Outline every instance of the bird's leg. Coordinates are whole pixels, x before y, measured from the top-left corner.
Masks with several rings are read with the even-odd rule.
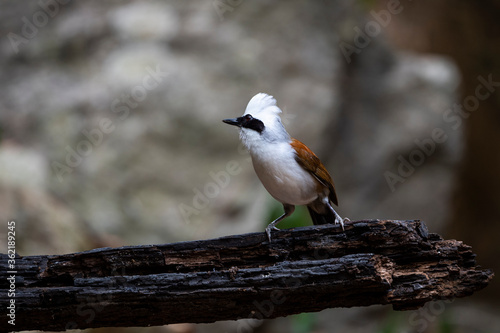
[[[289,216],[293,213],[295,209],[295,205],[283,204],[284,209],[285,213],[270,223],[266,228],[266,233],[268,237],[269,243],[271,243],[271,230],[279,230],[276,226],[277,224],[285,218]]]
[[[334,215],[335,217],[335,224],[340,224],[342,228],[343,232],[345,230],[344,227],[344,222],[350,221],[349,218],[345,217],[347,218],[342,219],[338,214],[333,208],[330,203],[329,200],[326,200],[325,202],[328,207]]]

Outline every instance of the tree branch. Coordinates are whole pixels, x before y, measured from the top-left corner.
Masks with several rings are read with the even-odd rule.
[[[344,232],[337,226],[327,225],[296,228],[273,233],[273,242],[269,244],[264,232],[230,236],[217,239],[166,244],[97,249],[80,253],[61,255],[17,257],[15,298],[8,297],[8,292],[1,292],[0,299],[3,308],[11,299],[15,299],[15,326],[10,325],[4,317],[0,323],[1,330],[45,330],[60,331],[73,328],[144,326],[186,322],[201,323],[244,318],[271,318],[335,307],[367,306],[374,304],[392,304],[395,310],[415,309],[432,300],[467,296],[485,287],[493,276],[492,271],[478,267],[470,247],[457,240],[443,240],[438,234],[428,234],[425,224],[419,221],[351,221]],[[9,290],[7,255],[2,254],[0,280],[1,287]]]

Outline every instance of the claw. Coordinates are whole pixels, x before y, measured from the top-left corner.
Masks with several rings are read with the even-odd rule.
[[[285,212],[284,214],[272,222],[267,226],[265,230],[269,241],[270,244],[271,242],[271,230],[280,230],[275,225],[288,216],[292,214],[295,208],[293,205],[285,204],[283,204],[283,205]]]
[[[337,217],[335,220],[335,224],[340,224],[342,228],[343,231],[345,231],[344,224],[344,220],[340,218]]]
[[[351,221],[347,218],[342,219],[333,208],[330,203],[327,197],[324,202],[330,210],[334,215],[335,216],[335,220],[334,223],[336,224],[340,224],[342,228],[343,231],[345,231],[344,224],[344,222],[349,221]]]
[[[271,228],[267,227],[265,230],[268,238],[269,243],[271,243]]]
[[[345,231],[344,224],[346,222],[350,222],[350,219],[346,217],[344,218],[339,218],[341,217],[337,215],[335,220],[335,224],[340,224],[342,228],[343,231]]]
[[[265,230],[270,244],[271,242],[271,231],[274,230],[278,231],[281,230],[273,225],[269,225]]]

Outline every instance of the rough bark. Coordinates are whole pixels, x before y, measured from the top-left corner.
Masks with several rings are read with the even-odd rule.
[[[244,318],[271,318],[335,307],[367,306],[373,304],[392,304],[397,311],[418,308],[428,301],[467,296],[487,285],[494,273],[477,266],[470,247],[457,240],[443,240],[438,234],[429,234],[424,223],[419,221],[370,220],[347,223],[345,233],[339,227],[330,225],[305,227],[273,232],[273,243],[268,243],[265,232],[230,236],[217,239],[166,244],[97,249],[85,252],[62,255],[18,257],[16,261],[15,326],[10,325],[5,318],[0,322],[0,329],[17,331],[34,329],[58,331],[74,328],[145,326],[184,322],[201,323]],[[6,254],[2,254],[0,280],[1,287],[9,289]],[[3,291],[0,295],[2,308],[11,301]]]

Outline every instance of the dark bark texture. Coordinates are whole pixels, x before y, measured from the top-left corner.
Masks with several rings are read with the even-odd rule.
[[[374,304],[391,304],[397,310],[416,309],[429,301],[467,296],[485,287],[493,275],[492,271],[478,267],[470,247],[457,240],[443,240],[439,235],[428,233],[425,224],[419,221],[368,220],[349,222],[344,231],[333,225],[311,226],[273,232],[273,240],[270,245],[264,232],[224,237],[216,239],[168,244],[95,249],[87,252],[59,255],[18,257],[16,261],[15,326],[10,325],[5,318],[0,322],[0,331],[42,330],[61,331],[72,328],[119,327],[161,325],[173,323],[204,323],[245,318],[265,319],[337,307],[367,306]],[[4,290],[9,289],[7,255],[1,254],[0,284]],[[7,292],[1,292],[0,299],[3,310],[10,300]]]

